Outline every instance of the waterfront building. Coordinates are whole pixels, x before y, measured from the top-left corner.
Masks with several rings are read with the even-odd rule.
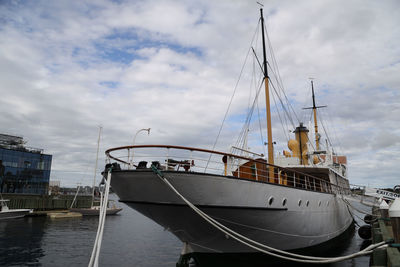
[[[47,194],[49,183],[52,158],[52,155],[44,154],[42,149],[33,148],[25,146],[25,142],[22,137],[4,134],[0,134],[0,192],[5,193],[38,194]]]

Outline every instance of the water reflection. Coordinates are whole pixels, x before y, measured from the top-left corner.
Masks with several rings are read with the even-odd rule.
[[[87,266],[89,261],[96,234],[98,221],[97,217],[72,218],[53,220],[43,217],[29,218],[5,221],[0,221],[0,266]],[[172,234],[142,215],[122,203],[119,204],[124,208],[120,215],[110,216],[106,219],[102,248],[100,256],[100,266],[139,266],[143,267],[160,266],[176,266],[183,244]],[[233,254],[221,256],[214,254],[198,259],[198,264],[191,263],[191,267],[218,266],[227,266],[231,267],[238,266],[311,266],[308,264],[301,264],[279,260],[274,258],[258,254],[247,255]],[[359,238],[357,232],[352,228],[341,239],[327,247],[320,247],[311,254],[319,256],[330,256],[347,255],[359,251],[370,243]],[[326,266],[334,267],[351,266],[369,266],[369,256],[358,258]],[[365,224],[357,219],[360,225]]]
[[[22,219],[6,220],[0,221],[0,266],[13,265],[34,265],[38,263],[41,257],[45,255],[44,251],[41,247],[42,240],[46,229],[46,218],[20,218]]]

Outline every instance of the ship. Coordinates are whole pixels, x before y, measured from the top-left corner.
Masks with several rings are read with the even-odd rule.
[[[263,62],[259,64],[262,71],[263,78],[262,83],[265,91],[268,156],[251,151],[245,146],[235,148],[227,152],[210,149],[173,145],[133,145],[111,148],[106,151],[107,159],[116,161],[112,173],[111,186],[122,202],[149,218],[169,231],[184,243],[184,253],[246,253],[257,252],[254,248],[231,237],[213,225],[196,211],[197,209],[225,227],[251,240],[276,249],[288,251],[304,249],[317,246],[332,240],[346,232],[353,223],[353,219],[343,198],[351,193],[347,176],[347,157],[338,154],[327,144],[323,146],[318,128],[317,110],[323,106],[316,106],[313,81],[311,81],[313,105],[314,127],[312,137],[309,129],[301,122],[293,130],[294,138],[288,141],[288,151],[284,150],[282,155],[274,155],[271,121],[269,79],[266,56],[263,10],[260,8],[260,18],[263,49]]]

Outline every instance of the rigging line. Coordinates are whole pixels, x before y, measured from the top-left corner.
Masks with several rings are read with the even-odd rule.
[[[257,100],[256,105],[257,105],[258,119],[260,132],[261,142],[263,149],[264,155],[266,155],[266,148],[264,144],[265,140],[264,139],[262,128],[261,121],[260,110],[259,105]],[[262,84],[262,81],[261,81],[263,78],[264,77],[260,77],[261,84]]]
[[[326,112],[329,122],[330,125],[332,125],[334,137],[336,142],[338,143],[338,150],[340,154],[343,154],[343,151],[342,146],[340,140],[342,139],[338,138],[338,136],[336,131],[336,127],[333,126],[336,124],[333,124],[333,120],[331,114],[328,110],[328,109],[324,112]]]
[[[263,145],[264,143],[264,139],[261,122],[260,110],[258,101],[258,97],[255,103],[257,108],[257,114],[259,126],[261,141],[261,143],[263,148],[264,156],[266,153],[265,146]],[[261,70],[262,70],[262,67],[258,58],[253,47],[252,48],[254,56],[253,61],[253,79],[256,80],[255,65],[254,57],[256,60]],[[263,76],[260,76],[259,82],[262,86],[262,82]],[[255,86],[254,87],[257,95],[257,90]]]
[[[326,128],[325,128],[324,124],[324,120],[320,117],[320,114],[317,115],[317,116],[323,127],[325,134],[332,149],[332,152],[335,152],[336,148],[336,145],[334,146],[333,142],[336,140],[332,140],[331,142],[330,136],[331,136],[328,126],[328,124]]]
[[[326,130],[324,124],[322,120],[320,120],[321,122],[321,124],[323,128],[328,141],[328,142],[332,148],[332,152],[334,152],[332,143]]]
[[[294,129],[295,127],[295,125],[290,115],[283,102],[281,98],[278,97],[278,98],[280,101],[282,108],[285,112],[286,115],[290,121]],[[276,88],[273,82],[271,80],[270,82],[273,88],[277,95],[278,96]]]
[[[243,64],[240,72],[239,77],[234,88],[234,90],[227,109],[225,114],[221,125],[217,136],[212,148],[212,150],[214,150],[217,143],[220,135],[228,113],[238,86],[240,80],[250,52],[250,50],[249,48]],[[259,18],[258,23],[256,29],[253,35],[253,37],[251,43],[252,44],[256,35],[256,34],[258,31],[260,23],[260,19]],[[211,157],[211,154],[206,164],[205,171],[206,171],[210,161]]]
[[[259,60],[255,51],[253,47],[252,46],[252,50],[255,57],[262,72],[264,73],[264,71],[262,66]]]
[[[249,122],[244,124],[243,127],[243,128],[239,134],[237,141],[235,145],[237,147],[241,147],[243,146],[245,141],[244,140],[245,136],[248,135],[248,129],[250,126],[250,120]],[[263,72],[263,71],[254,49],[255,48],[251,47],[254,54],[253,61],[253,69],[252,82],[256,80],[255,77],[255,65],[254,58],[256,59],[260,67],[262,74]],[[255,45],[257,49],[258,41],[258,36],[260,35],[256,35]],[[249,108],[248,113],[249,115],[250,109],[250,108]],[[256,95],[257,93],[257,88],[256,90]],[[250,91],[250,96],[251,94],[251,89]],[[254,85],[256,85],[255,82]],[[243,144],[243,145],[241,144],[242,142]],[[246,132],[247,129],[247,134]]]
[[[249,113],[250,109],[250,105],[252,96],[252,92],[253,82],[255,82],[254,76],[253,74],[250,80],[250,84],[248,92],[249,91],[250,93],[249,94],[247,106],[248,110]],[[254,74],[254,68],[255,70],[254,63],[254,57],[251,58],[253,58],[252,62],[253,60],[252,66],[253,72]]]
[[[303,123],[306,119],[308,114],[307,112],[309,112],[309,109],[306,109],[302,108],[300,114],[301,120]],[[309,94],[307,89],[307,95],[304,100],[303,104],[300,106],[305,107],[309,106],[308,105],[307,103],[310,98],[309,99]]]
[[[290,128],[288,124],[288,120],[291,120],[292,122],[292,118],[289,113],[288,111],[287,113],[288,114],[287,116],[283,116],[285,122],[285,126],[286,126],[288,130]],[[278,98],[281,99],[281,94],[277,93],[280,92],[275,90],[276,93]],[[281,101],[282,105],[281,103],[283,109],[287,109],[286,108],[283,103],[283,101]],[[280,82],[276,79],[276,75],[275,74],[275,79],[278,84]],[[272,69],[272,73],[274,74],[274,72]],[[272,85],[272,80],[271,83]],[[294,124],[293,127],[294,129]],[[293,122],[292,123],[293,125]]]
[[[332,148],[333,151],[334,147],[332,142],[331,142],[330,137],[331,135],[329,134],[331,133],[327,131],[329,130],[328,125],[325,129],[324,125],[324,121],[320,115],[320,113],[317,114],[319,115],[317,115],[322,125],[326,136]]]
[[[291,111],[295,116],[299,124],[299,122],[300,122],[297,115],[286,94],[284,89],[283,89],[282,85],[279,86],[281,86],[280,90],[282,91],[285,98],[287,104],[286,104],[288,107],[290,112],[290,108],[291,110]],[[289,114],[290,114],[288,111],[287,115],[288,114],[288,118],[290,118],[290,120],[294,128],[295,128],[292,117]],[[281,100],[282,105],[284,106],[283,102]],[[277,87],[279,84],[279,82],[277,81],[278,82]],[[269,63],[266,64],[270,65]],[[274,72],[273,73],[276,75]],[[278,88],[279,90],[279,87]]]
[[[277,110],[278,116],[281,123],[282,127],[286,140],[287,141],[289,141],[289,138],[284,128],[283,121],[282,121],[280,113],[278,108],[275,110]],[[275,104],[275,106],[277,106],[276,99],[275,100],[275,96],[276,95],[272,94],[272,97]],[[279,98],[279,96],[276,97]]]
[[[284,118],[286,128],[289,129],[288,121],[287,120],[291,120],[290,116],[288,115],[287,114],[288,111],[286,109],[281,99],[277,93],[275,87],[274,88],[273,83],[271,83],[272,86],[278,98],[279,99],[282,106],[283,111],[286,116],[283,116]],[[277,107],[277,111],[278,110],[278,106],[275,107]],[[284,132],[286,133],[285,129]],[[287,118],[285,117],[288,117],[288,119]],[[293,126],[293,121],[292,124]],[[275,104],[276,106],[276,102]],[[294,126],[293,127],[294,129]]]
[[[311,121],[312,119],[313,114],[313,110],[311,108],[310,111],[311,109],[310,115],[308,121]],[[314,131],[315,131],[315,130],[314,129]]]
[[[279,70],[278,65],[276,60],[275,55],[269,35],[265,23],[264,26],[267,38],[268,44],[270,50],[271,58],[273,62],[276,67],[277,71],[275,72],[277,73],[276,76],[279,77],[279,81],[281,81],[277,83],[281,86],[282,89],[281,89],[284,95],[287,102],[288,106],[292,108],[293,113],[295,116],[298,122],[300,122],[294,109],[290,103],[284,89],[283,84]],[[268,65],[268,62],[267,63]]]
[[[262,86],[263,83],[261,83],[256,95],[253,102],[252,107],[248,114],[244,125],[241,132],[242,133],[237,142],[236,145],[238,145],[242,142],[240,142],[242,139],[248,126],[250,123],[252,115],[253,114],[256,100],[257,100],[261,90]]]
[[[239,147],[243,140],[246,133],[246,131],[249,127],[251,120],[252,114],[253,114],[256,101],[258,98],[261,89],[262,83],[261,81],[260,86],[260,87],[256,93],[255,98],[253,102],[252,106],[247,115],[245,122],[241,131],[239,135],[238,139],[236,143],[236,146]]]

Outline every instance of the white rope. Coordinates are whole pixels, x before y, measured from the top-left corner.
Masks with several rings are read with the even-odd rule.
[[[199,215],[213,226],[232,238],[245,245],[256,250],[272,256],[287,260],[305,263],[316,263],[316,264],[337,262],[352,258],[369,254],[375,249],[383,247],[386,243],[385,241],[375,244],[371,245],[364,249],[356,253],[345,256],[329,258],[306,256],[288,252],[264,245],[239,234],[238,233],[223,225],[206,214],[199,209],[178,192],[176,188],[164,177],[157,173],[156,173],[158,177],[170,187],[185,203]],[[281,255],[271,252],[272,251],[283,254]],[[258,246],[268,249],[267,250],[257,247]],[[251,243],[255,245],[249,244]],[[286,257],[291,256],[293,257]]]
[[[90,260],[88,267],[98,267],[99,262],[99,258],[101,247],[104,229],[105,220],[106,216],[108,199],[111,180],[111,169],[110,169],[107,176],[105,190],[104,194],[104,198],[102,198],[100,202],[99,223],[95,241]]]

